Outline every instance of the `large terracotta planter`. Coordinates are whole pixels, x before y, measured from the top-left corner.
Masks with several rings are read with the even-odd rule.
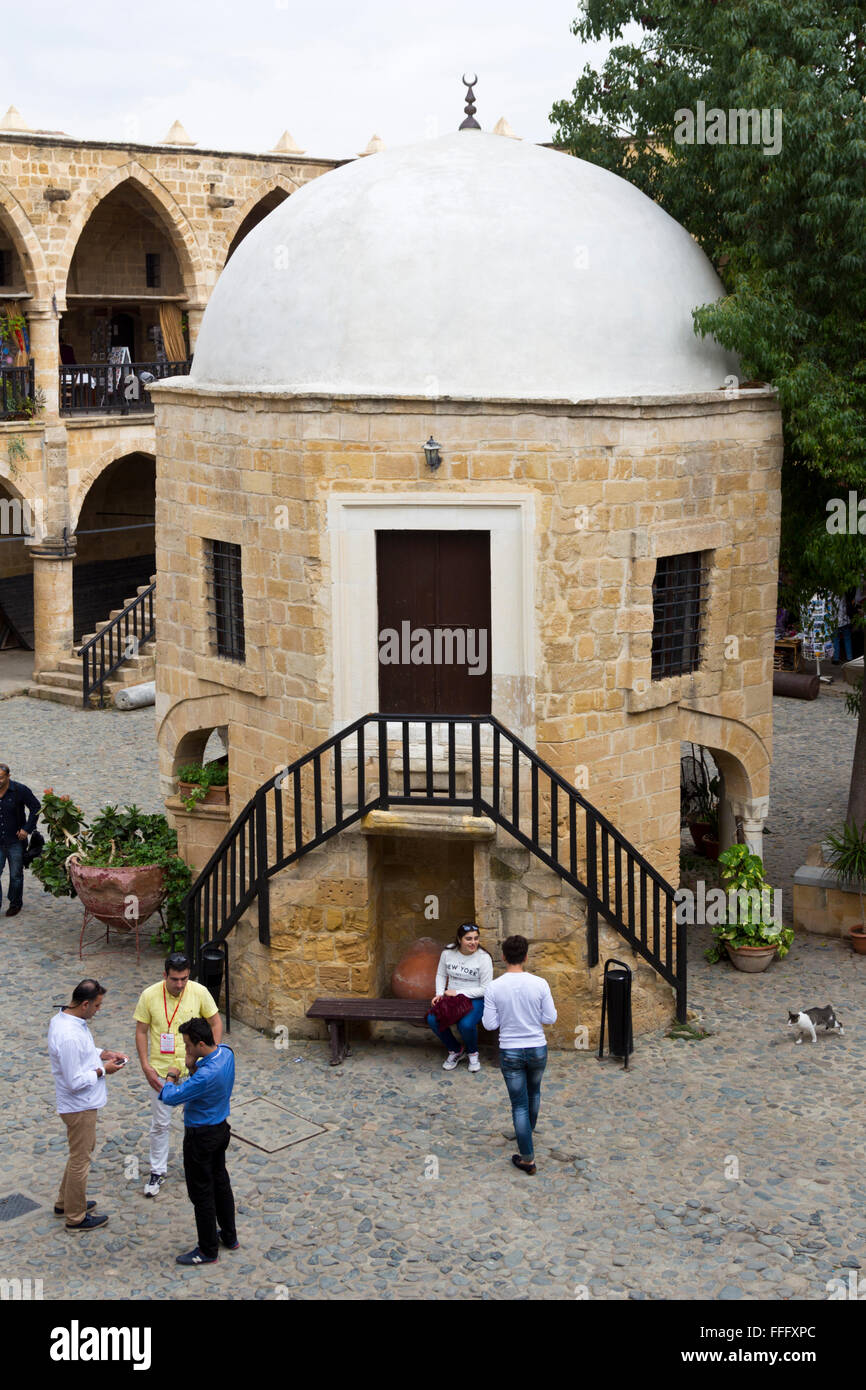
[[[736,948],[726,941],[725,946],[727,953],[733,964],[737,969],[747,973],[758,973],[767,969],[776,953],[776,946],[746,947]]]
[[[443,948],[441,944],[428,937],[422,937],[411,945],[396,966],[391,976],[391,985],[394,996],[398,998],[416,1000],[430,1000],[435,993],[435,982],[436,970]]]
[[[850,930],[849,939],[855,952],[861,954],[866,954],[866,929],[858,928]]]
[[[146,922],[160,906],[166,895],[163,870],[160,866],[110,867],[83,866],[74,859],[69,862],[69,876],[83,906],[93,916],[107,925],[121,931],[131,931],[136,923],[127,913],[133,898],[137,899],[137,917],[139,926]]]

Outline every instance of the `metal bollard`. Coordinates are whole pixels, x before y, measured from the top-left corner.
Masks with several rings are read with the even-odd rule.
[[[609,1055],[624,1058],[624,1069],[628,1069],[628,1057],[634,1051],[632,1025],[631,992],[633,972],[624,962],[611,958],[606,961],[604,967],[601,1021],[598,1056],[600,1060],[604,1054],[605,1019],[607,1015]],[[612,965],[619,969],[611,969]]]

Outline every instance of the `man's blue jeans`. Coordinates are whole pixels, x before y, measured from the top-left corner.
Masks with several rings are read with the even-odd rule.
[[[478,1051],[478,1029],[484,1010],[484,998],[482,996],[471,1001],[472,1007],[456,1025],[461,1037],[461,1043],[457,1044],[451,1029],[440,1029],[435,1016],[432,1012],[427,1015],[427,1023],[449,1052],[459,1052],[463,1046],[469,1054]]]
[[[506,1048],[500,1049],[500,1065],[511,1100],[514,1127],[520,1155],[525,1159],[534,1159],[533,1135],[540,1105],[541,1079],[547,1063],[547,1045],[541,1047],[510,1049]]]
[[[8,898],[10,907],[21,907],[23,898],[23,867],[24,841],[16,840],[9,844],[5,845],[0,844],[0,877],[8,862],[9,868],[9,875]],[[2,903],[2,878],[0,878],[0,903]]]
[[[849,663],[852,659],[852,632],[850,624],[845,624],[836,630],[832,635],[832,639],[834,651],[834,661],[839,664],[841,660],[841,649],[844,644],[845,660]]]

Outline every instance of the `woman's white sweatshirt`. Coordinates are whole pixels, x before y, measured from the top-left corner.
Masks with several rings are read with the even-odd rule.
[[[464,954],[458,948],[452,949],[447,948],[442,952],[437,969],[435,988],[437,996],[443,994],[449,988],[470,998],[482,998],[493,979],[493,965],[491,956],[480,947],[471,954]]]

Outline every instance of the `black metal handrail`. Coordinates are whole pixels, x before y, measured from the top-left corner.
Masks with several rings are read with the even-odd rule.
[[[35,360],[31,358],[24,366],[0,366],[0,420],[19,417],[30,418],[36,412],[35,393]]]
[[[223,943],[240,917],[258,898],[258,936],[263,945],[270,942],[269,878],[373,811],[399,805],[466,807],[475,815],[487,815],[587,900],[587,959],[590,966],[598,964],[598,920],[608,922],[676,991],[677,1018],[686,1019],[686,933],[677,921],[674,889],[602,814],[533,750],[492,716],[426,716],[369,714],[354,722],[278,773],[256,791],[199,874],[186,898],[186,953],[197,963],[203,946]],[[438,725],[447,741],[438,758],[433,735]],[[418,728],[422,738],[413,740],[412,727]],[[414,752],[423,740],[423,758]],[[469,736],[457,742],[461,729]]]
[[[84,708],[88,709],[91,695],[97,692],[101,697],[105,681],[127,660],[138,654],[141,646],[155,637],[154,600],[156,585],[154,581],[131,601],[87,642],[79,648],[78,653],[82,660],[82,699]]]
[[[60,415],[149,413],[153,411],[153,404],[146,386],[152,381],[190,373],[190,361],[180,362],[132,362],[121,364],[102,362],[87,364],[62,365],[59,370]]]

